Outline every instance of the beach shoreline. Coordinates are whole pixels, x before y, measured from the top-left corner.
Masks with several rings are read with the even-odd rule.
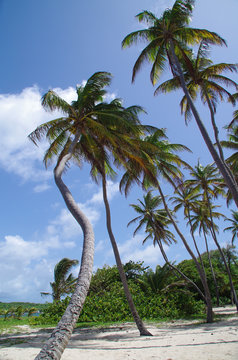
[[[167,322],[162,322],[155,325],[147,324],[149,330],[153,333],[154,337],[141,337],[133,323],[124,323],[120,325],[112,326],[105,328],[95,328],[75,329],[69,343],[62,356],[61,360],[95,360],[93,359],[116,360],[128,359],[133,360],[147,360],[151,359],[162,360],[193,360],[197,359],[208,360],[236,360],[238,357],[238,316],[235,307],[215,308],[215,314],[229,315],[229,317],[215,322],[211,324],[201,323],[201,320],[178,320]],[[39,352],[43,344],[48,338],[52,328],[46,329],[32,329],[26,326],[20,327],[17,333],[9,334],[4,334],[0,337],[1,341],[0,348],[0,360],[26,360],[34,359]]]

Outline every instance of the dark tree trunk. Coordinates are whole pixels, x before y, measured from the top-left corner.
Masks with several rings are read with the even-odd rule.
[[[176,272],[189,283],[196,289],[204,301],[206,302],[206,299],[204,295],[197,285],[189,278],[179,269],[175,266],[169,262],[168,258],[164,250],[163,245],[161,241],[161,240],[156,239],[156,240],[158,244],[162,255],[166,263],[172,269],[176,274]]]
[[[171,54],[173,58],[172,62],[180,79],[181,86],[187,99],[187,101],[191,109],[202,136],[215,162],[223,177],[225,182],[229,189],[235,202],[238,208],[238,188],[236,183],[230,175],[226,167],[219,156],[214,146],[200,117],[187,89],[182,70],[179,62],[174,50],[174,45],[172,40],[170,40],[170,46]]]
[[[109,203],[107,198],[106,181],[105,177],[103,174],[102,177],[103,196],[106,212],[106,222],[109,236],[112,246],[117,266],[123,286],[125,294],[132,314],[141,336],[152,336],[152,334],[147,330],[139,316],[139,315],[136,309],[129,289],[126,277],[120,257],[120,256],[117,245],[114,235],[112,231],[111,220],[110,208]]]
[[[224,254],[217,239],[216,232],[214,226],[213,218],[212,213],[211,205],[209,195],[207,191],[208,190],[205,190],[206,192],[207,201],[208,205],[211,222],[211,233],[214,241],[219,251],[225,266],[228,276],[232,294],[233,294],[234,303],[235,303],[238,312],[238,301],[236,291],[233,283],[231,274]]]
[[[209,323],[213,322],[213,317],[212,304],[211,297],[209,289],[207,282],[206,275],[199,263],[195,255],[188,244],[185,238],[179,229],[167,205],[164,195],[160,186],[158,182],[157,183],[157,187],[159,191],[161,197],[166,211],[175,229],[175,230],[181,239],[186,249],[192,258],[194,262],[201,279],[203,285],[205,298],[206,298],[207,319],[208,324]]]
[[[59,360],[70,338],[83,306],[90,284],[93,269],[94,247],[94,233],[90,222],[79,208],[73,198],[71,193],[67,187],[63,182],[61,178],[66,162],[70,160],[74,148],[79,138],[79,137],[76,133],[75,138],[70,147],[68,154],[63,157],[55,167],[54,172],[55,181],[65,201],[67,207],[78,223],[81,227],[84,235],[82,256],[81,259],[81,264],[75,290],[72,296],[69,304],[64,314],[48,340],[45,344],[40,352],[34,360]]]
[[[215,273],[213,267],[209,250],[206,234],[204,228],[203,229],[203,233],[205,241],[206,250],[210,267],[212,274],[213,279],[215,287],[216,297],[216,304],[218,308],[220,306],[220,302],[219,291],[217,282]]]

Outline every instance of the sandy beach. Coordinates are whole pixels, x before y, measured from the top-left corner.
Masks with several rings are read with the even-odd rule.
[[[216,308],[215,312],[223,314],[229,314],[233,316],[216,322],[212,324],[201,323],[201,321],[186,321],[178,320],[172,322],[160,323],[156,325],[148,326],[149,330],[153,333],[154,337],[140,337],[133,323],[125,323],[120,326],[114,326],[102,329],[76,329],[74,332],[68,345],[62,356],[62,360],[92,360],[96,359],[113,360],[120,360],[124,359],[137,360],[147,360],[151,359],[162,360],[193,360],[197,359],[208,360],[238,360],[238,317],[234,307],[227,308]],[[5,334],[0,337],[0,360],[24,360],[33,359],[38,353],[44,342],[49,336],[52,329],[31,329],[26,326],[18,328],[17,332],[10,334]]]

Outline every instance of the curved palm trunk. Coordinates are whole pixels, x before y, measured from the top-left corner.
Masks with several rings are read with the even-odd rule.
[[[198,255],[204,274],[205,272],[204,264],[203,262],[201,254],[198,248],[197,243],[195,239],[193,228],[191,220],[190,211],[188,207],[188,219],[190,227],[190,231],[193,241],[194,245]]]
[[[208,104],[211,116],[211,120],[213,128],[215,138],[221,160],[224,166],[235,184],[236,182],[235,178],[234,176],[228,165],[226,163],[224,157],[223,150],[220,143],[219,136],[219,131],[216,124],[215,119],[214,112],[210,99],[204,86],[203,85],[203,90]]]
[[[221,146],[219,138],[219,131],[216,124],[215,120],[214,111],[209,97],[206,90],[205,86],[202,87],[207,101],[211,116],[211,120],[213,128],[215,138],[217,146],[218,146],[219,154],[222,161],[225,164],[224,156],[222,147]]]
[[[210,267],[212,274],[213,279],[215,286],[216,296],[216,300],[217,304],[215,304],[219,307],[220,306],[219,291],[217,282],[215,274],[211,260],[210,252],[209,251],[207,239],[204,227],[203,228],[203,233],[205,241],[206,250],[208,257],[208,259]]]
[[[220,253],[226,269],[228,275],[231,291],[233,295],[233,299],[236,306],[238,312],[238,301],[236,292],[232,279],[231,273],[227,264],[224,253],[223,252],[217,239],[215,230],[214,226],[212,213],[210,201],[207,191],[206,189],[206,193],[209,210],[211,221],[211,233],[214,241]]]
[[[170,40],[170,47],[172,56],[174,61],[171,63],[176,67],[177,73],[180,79],[181,86],[187,99],[189,105],[191,109],[202,136],[214,160],[224,179],[224,180],[228,187],[238,208],[238,189],[237,185],[233,180],[222,161],[217,152],[214,146],[200,117],[187,89],[182,70],[179,62],[174,50],[174,45],[172,40]]]
[[[186,249],[190,255],[194,262],[201,279],[203,285],[205,298],[206,298],[207,319],[208,324],[209,323],[213,322],[213,317],[212,304],[211,297],[209,289],[207,282],[206,275],[199,263],[195,255],[191,249],[182,233],[180,231],[176,223],[173,218],[172,214],[171,214],[166,202],[164,195],[160,186],[158,182],[157,183],[157,187],[158,189],[164,205],[164,207],[177,233],[181,239]]]
[[[53,331],[50,337],[40,352],[34,360],[59,360],[70,338],[83,306],[89,287],[93,270],[94,244],[94,233],[90,222],[79,208],[73,198],[71,193],[61,178],[66,162],[71,158],[73,150],[79,138],[79,134],[76,134],[74,140],[70,146],[68,154],[63,157],[55,167],[54,172],[55,181],[63,197],[67,207],[78,223],[81,227],[84,235],[82,256],[81,259],[81,264],[75,290],[72,296],[69,304],[57,326]]]
[[[175,266],[169,262],[168,258],[164,250],[163,245],[161,241],[161,240],[156,239],[156,240],[158,244],[162,255],[166,263],[172,269],[176,272],[180,274],[181,278],[182,277],[194,287],[198,292],[204,301],[206,302],[206,299],[204,295],[197,285],[181,271]]]
[[[103,197],[106,211],[106,220],[108,232],[112,246],[117,266],[123,286],[125,294],[132,314],[141,336],[152,336],[152,335],[145,327],[136,309],[129,289],[126,277],[120,257],[120,256],[117,245],[114,235],[112,231],[111,223],[111,219],[110,208],[109,203],[107,197],[106,182],[105,175],[102,175],[102,177]]]

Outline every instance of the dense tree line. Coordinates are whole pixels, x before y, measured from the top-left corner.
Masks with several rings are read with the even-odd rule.
[[[203,300],[190,281],[187,281],[166,263],[163,266],[157,265],[155,270],[144,266],[143,262],[134,262],[130,261],[123,266],[128,283],[130,291],[132,295],[137,309],[141,317],[146,320],[158,320],[171,319],[189,317],[204,317],[205,308]],[[86,323],[124,321],[130,321],[133,319],[122,287],[118,270],[116,266],[106,266],[100,268],[93,274],[87,298],[85,302],[84,307],[77,323]],[[212,250],[209,255],[217,278],[217,283],[219,287],[220,305],[232,304],[228,275],[225,270],[224,262],[218,250]],[[36,317],[31,320],[31,324],[51,324],[59,321],[69,301],[69,297],[62,297],[62,299],[49,304],[42,312],[40,316]],[[200,277],[197,272],[193,260],[184,260],[176,265],[179,270],[200,287],[202,286]],[[214,306],[216,304],[216,290],[207,253],[201,254],[207,278],[209,287]],[[223,249],[228,262],[229,262],[230,270],[234,279],[238,278],[238,256],[233,248]],[[236,280],[235,285],[238,291],[238,282]]]

